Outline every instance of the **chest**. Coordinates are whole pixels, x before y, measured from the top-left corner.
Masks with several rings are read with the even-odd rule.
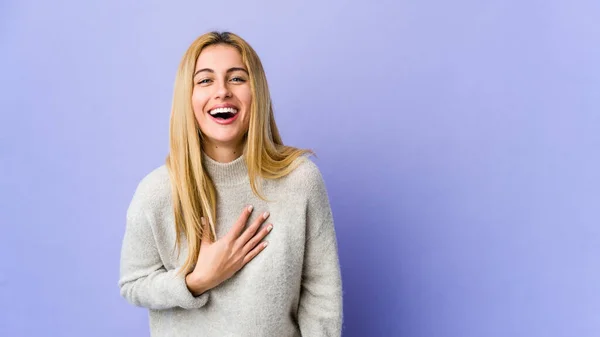
[[[246,224],[248,226],[258,219],[266,210],[271,214],[261,226],[273,224],[273,229],[264,240],[269,242],[269,246],[265,249],[246,266],[244,273],[261,274],[278,270],[284,273],[296,273],[301,270],[303,261],[306,229],[306,200],[295,193],[272,193],[268,185],[264,187],[266,201],[257,197],[249,187],[245,189],[223,189],[218,191],[217,200],[216,230],[218,240],[224,237],[231,229],[233,225],[239,218],[244,208],[248,205],[253,205],[254,209]],[[164,209],[163,217],[155,230],[160,255],[166,268],[173,269],[183,265],[188,254],[187,244],[184,237],[181,241],[181,246],[179,252],[175,247],[175,227],[174,218],[170,209]]]

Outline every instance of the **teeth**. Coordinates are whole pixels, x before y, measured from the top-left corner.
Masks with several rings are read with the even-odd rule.
[[[237,109],[229,107],[225,108],[217,108],[210,111],[208,112],[212,115],[214,115],[220,113],[231,113],[235,114],[239,111]]]

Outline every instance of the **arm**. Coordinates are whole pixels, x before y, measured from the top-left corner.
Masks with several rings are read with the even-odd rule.
[[[336,235],[334,228],[333,219],[327,194],[322,176],[318,170],[314,170],[307,181],[312,185],[309,189],[307,208],[307,224],[306,242],[301,291],[298,315],[298,321],[302,336],[341,336],[343,309],[341,275],[338,256]]]
[[[135,196],[127,212],[127,223],[121,251],[120,277],[119,284],[121,295],[129,302],[134,305],[157,310],[178,307],[188,309],[201,307],[206,304],[209,294],[205,293],[195,298],[186,285],[186,276],[178,273],[180,269],[167,270],[163,265],[157,249],[151,224],[152,220],[145,211],[141,202]]]

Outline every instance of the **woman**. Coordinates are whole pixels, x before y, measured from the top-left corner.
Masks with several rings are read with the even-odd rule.
[[[312,152],[283,145],[274,118],[265,74],[257,54],[244,40],[234,34],[212,32],[199,37],[189,48],[182,59],[176,77],[170,127],[170,151],[165,164],[148,174],[139,184],[127,212],[127,224],[122,245],[120,287],[122,296],[135,305],[149,308],[151,335],[156,336],[311,336],[340,336],[342,319],[342,290],[336,238],[328,197],[319,168],[306,156]]]

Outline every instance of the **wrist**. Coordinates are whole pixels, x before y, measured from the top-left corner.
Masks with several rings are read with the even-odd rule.
[[[192,294],[194,297],[199,296],[208,290],[208,288],[202,278],[200,277],[196,274],[192,272],[186,276],[185,281],[188,289]]]

